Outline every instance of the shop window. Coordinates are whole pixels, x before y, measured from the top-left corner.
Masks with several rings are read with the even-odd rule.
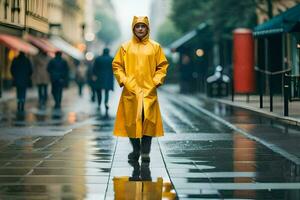
[[[15,12],[17,12],[17,19],[19,24],[20,22],[20,0],[13,0],[12,9],[11,7],[12,13],[12,19],[13,23],[15,21],[14,16],[15,18]]]

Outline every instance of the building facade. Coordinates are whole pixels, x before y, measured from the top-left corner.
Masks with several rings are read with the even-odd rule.
[[[260,90],[266,93],[283,94],[284,75],[287,70],[290,73],[294,76],[299,76],[300,72],[300,31],[297,24],[299,16],[300,8],[300,0],[278,0],[268,1],[264,0],[257,8],[258,26],[254,29],[254,33],[256,41],[256,66],[262,71],[267,71],[272,73],[275,75],[269,75],[265,72],[259,72],[257,76],[260,80],[261,84],[259,84]],[[272,12],[268,12],[268,8],[272,10]]]
[[[28,33],[36,35],[47,35],[49,31],[48,24],[48,0],[0,0],[0,35],[5,34],[15,36],[21,39]],[[16,53],[16,52],[1,43],[0,44],[0,97],[1,95],[3,87],[10,87],[12,78],[10,72],[10,64]]]
[[[270,17],[269,15],[275,16],[294,6],[298,3],[300,3],[300,0],[258,0],[257,3],[257,7],[256,11],[257,15],[257,20],[258,24],[261,24],[265,22],[270,19]],[[272,11],[271,13],[269,12],[269,8],[273,10]],[[270,4],[267,3],[269,2]]]
[[[70,43],[74,46],[84,49],[83,37],[85,24],[84,12],[85,0],[0,0],[0,35],[5,34],[18,37],[21,40],[25,38],[29,34],[38,37],[46,38],[52,35],[56,35],[62,37]],[[3,86],[8,87],[11,85],[10,64],[17,52],[13,50],[5,44],[5,40],[1,42],[1,37],[0,39],[0,97]]]
[[[41,34],[47,34],[49,33],[48,14],[48,0],[30,0],[28,1],[27,2],[26,8],[25,23],[25,28],[29,30],[28,31],[38,32]]]
[[[10,1],[12,0],[1,0],[0,7],[0,33],[7,33],[15,35],[21,35],[22,31],[25,26],[25,9],[26,7],[25,0],[22,1],[18,0]]]
[[[72,44],[76,46],[83,42],[83,36],[85,24],[85,18],[84,14],[85,0],[63,0],[65,1],[57,0],[49,0],[49,6],[48,4],[49,12],[49,18],[50,34],[59,36],[63,38]]]

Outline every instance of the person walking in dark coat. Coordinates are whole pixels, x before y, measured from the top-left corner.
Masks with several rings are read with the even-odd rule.
[[[39,105],[40,108],[45,108],[46,103],[48,98],[48,85],[50,81],[49,74],[47,70],[47,65],[49,61],[49,58],[45,52],[40,51],[40,53],[36,56],[35,56],[33,68],[33,72],[32,79],[34,84],[36,84],[38,89]]]
[[[95,102],[96,96],[96,92],[94,87],[95,85],[95,81],[93,79],[93,66],[92,62],[88,61],[87,64],[87,68],[88,66],[86,73],[86,75],[87,83],[90,89],[90,100],[93,102]]]
[[[55,55],[55,58],[51,59],[49,63],[48,64],[47,69],[49,73],[51,82],[51,87],[52,93],[55,103],[54,109],[60,109],[61,107],[62,96],[63,92],[63,88],[66,83],[68,78],[69,70],[67,62],[62,58],[62,52],[58,51],[57,51]]]
[[[26,95],[26,90],[30,83],[32,72],[32,65],[29,59],[25,56],[24,52],[20,52],[18,56],[12,61],[11,70],[12,77],[13,77],[16,88],[17,96],[17,108],[18,112],[23,112],[24,110]]]
[[[102,97],[102,90],[106,91],[105,92],[105,102],[104,100],[106,111],[106,116],[108,116],[108,112],[109,106],[108,107],[109,94],[109,90],[113,90],[113,85],[114,81],[113,77],[112,64],[113,59],[109,54],[109,50],[110,49],[106,48],[103,50],[103,54],[102,56],[98,56],[95,60],[93,68],[93,72],[95,83],[95,87],[98,99],[98,110],[100,110]]]

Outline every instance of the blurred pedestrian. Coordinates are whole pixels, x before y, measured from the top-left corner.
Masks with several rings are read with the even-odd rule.
[[[181,78],[180,84],[180,92],[183,93],[187,93],[191,92],[192,88],[191,88],[193,83],[192,79],[193,79],[192,75],[193,69],[192,69],[193,67],[190,56],[188,54],[184,53],[183,53],[181,57],[180,72],[180,80]]]
[[[87,62],[87,68],[86,75],[87,83],[90,89],[90,100],[93,102],[95,102],[96,95],[95,86],[95,81],[93,79],[93,66],[92,62]]]
[[[47,69],[50,75],[51,85],[51,89],[55,104],[54,108],[56,109],[60,109],[61,107],[61,103],[63,95],[63,88],[66,84],[68,80],[69,70],[68,64],[67,64],[66,60],[62,58],[62,53],[61,51],[57,51],[54,58],[50,60],[48,64]]]
[[[152,136],[153,137],[163,136],[164,133],[157,95],[157,88],[163,84],[167,72],[168,62],[160,45],[149,38],[149,22],[147,17],[135,17],[133,19],[132,26],[133,36],[131,40],[121,45],[113,61],[113,70],[116,78],[120,86],[124,86],[120,100],[115,123],[114,131],[114,135],[117,136],[129,137],[133,150],[128,156],[129,162],[138,160],[141,154],[142,162],[150,162],[149,152],[150,154]]]
[[[26,93],[27,87],[31,84],[32,66],[31,61],[26,57],[24,52],[20,52],[18,56],[17,57],[13,59],[11,67],[11,73],[14,80],[14,83],[16,87],[17,99],[17,108],[18,112],[24,112],[25,103],[26,97]]]
[[[105,98],[104,103],[106,111],[106,116],[108,116],[108,111],[109,107],[108,103],[109,99],[109,90],[113,90],[113,85],[114,81],[112,67],[112,62],[113,58],[109,55],[109,48],[104,48],[102,56],[98,56],[95,60],[93,69],[93,73],[95,82],[95,87],[98,100],[98,109],[99,111],[101,107],[102,95],[102,91],[106,92],[105,93]]]
[[[33,75],[32,79],[34,84],[36,84],[38,89],[39,107],[44,109],[48,98],[48,85],[50,82],[49,74],[47,70],[47,65],[49,61],[49,58],[45,52],[42,51],[41,50],[37,56],[35,56],[33,66]]]
[[[87,71],[86,67],[83,62],[80,62],[78,66],[76,68],[75,80],[78,86],[78,92],[79,96],[82,96],[82,93],[83,87],[86,81],[86,69]]]

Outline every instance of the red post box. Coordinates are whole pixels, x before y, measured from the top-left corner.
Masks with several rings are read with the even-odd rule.
[[[255,83],[254,60],[254,41],[252,33],[250,29],[239,28],[234,30],[233,35],[233,67],[234,75],[233,73],[234,83],[234,93],[242,93],[247,94],[251,93],[255,91]]]

